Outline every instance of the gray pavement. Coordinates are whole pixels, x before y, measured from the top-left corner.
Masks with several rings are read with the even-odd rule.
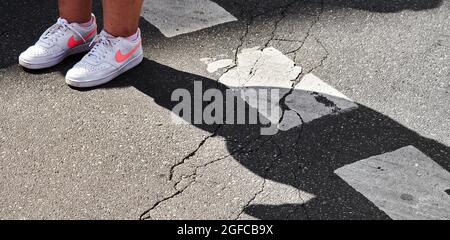
[[[0,48],[4,54],[0,61],[0,209],[0,219],[378,219],[417,218],[450,219],[448,172],[450,168],[450,0],[332,0],[316,1],[272,0],[214,0],[228,15],[228,22],[192,32],[183,29],[184,34],[176,35],[174,28],[166,29],[170,36],[164,35],[166,25],[152,25],[151,17],[143,15],[141,24],[146,57],[139,67],[102,87],[80,91],[65,86],[64,74],[82,56],[73,56],[54,68],[38,71],[23,70],[17,63],[17,56],[38,38],[40,33],[53,23],[57,14],[55,1],[1,1]],[[272,136],[260,136],[261,125],[241,125],[173,124],[170,115],[175,103],[171,101],[171,93],[180,87],[194,92],[194,81],[202,81],[204,89],[217,88],[223,91],[233,87],[228,76],[237,72],[237,87],[280,89],[283,122],[291,126]],[[272,83],[273,71],[252,56],[261,52],[255,49],[275,49],[303,70],[294,79],[282,78]],[[231,58],[236,66],[207,72],[207,63]],[[372,172],[365,163],[378,164],[372,159],[387,159],[380,167],[389,172]],[[398,203],[408,209],[400,214],[391,214],[391,206],[379,202]],[[95,12],[101,22],[101,6],[96,2]],[[246,71],[249,76],[244,83],[238,80]],[[316,92],[311,84],[305,85],[309,78],[318,86]],[[370,172],[370,181],[363,182]],[[430,215],[421,215],[426,208]],[[243,49],[250,55],[240,55]]]

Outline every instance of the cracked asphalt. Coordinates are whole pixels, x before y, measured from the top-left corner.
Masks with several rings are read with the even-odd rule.
[[[1,37],[0,48],[5,55],[0,60],[0,196],[0,219],[391,219],[389,212],[337,175],[336,170],[369,158],[412,146],[448,172],[450,168],[450,0],[325,0],[319,1],[283,0],[213,0],[239,20],[168,38],[143,18],[141,22],[145,59],[139,67],[102,87],[81,91],[66,87],[63,76],[81,56],[73,56],[54,68],[38,71],[23,70],[17,63],[17,56],[38,38],[40,33],[55,21],[57,14],[56,1],[2,1],[0,5]],[[260,125],[240,125],[172,124],[170,115],[175,103],[170,100],[174,89],[184,88],[193,93],[193,81],[202,81],[204,90],[214,88],[224,91],[230,87],[221,82],[222,77],[237,69],[238,65],[208,73],[207,67],[200,59],[206,58],[239,60],[239,52],[256,47],[276,49],[302,68],[302,72],[284,88],[279,87],[284,118],[297,117],[301,120],[297,126],[270,136],[260,135]],[[297,87],[308,74],[313,74],[355,102],[358,108],[349,110],[341,109],[341,100],[314,95],[316,105],[333,103],[334,113],[317,119],[305,114],[302,99],[311,99]],[[96,1],[94,11],[101,22],[101,5]],[[450,212],[446,204],[441,212]]]

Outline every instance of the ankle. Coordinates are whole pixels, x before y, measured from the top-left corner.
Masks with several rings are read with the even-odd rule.
[[[92,23],[93,25],[95,21],[95,17],[92,15],[90,20],[86,22],[81,23],[77,23],[81,26],[84,27],[88,27],[92,26]]]
[[[89,18],[87,17],[80,18],[78,17],[76,18],[68,16],[60,15],[60,19],[61,18],[65,20],[69,23],[75,23],[83,27],[88,27],[92,25],[95,21],[95,18],[93,14],[91,14]]]
[[[110,36],[115,38],[120,37],[125,38],[131,41],[134,41],[139,38],[140,34],[140,30],[139,29],[135,32],[130,34],[118,34],[112,33],[105,29],[103,31],[107,33]]]
[[[132,29],[127,27],[128,28],[118,27],[119,26],[108,27],[108,25],[105,25],[104,28],[105,31],[112,36],[117,37],[127,38],[135,35],[138,31],[136,28]]]
[[[135,41],[139,38],[140,33],[139,28],[134,34],[126,38],[129,40],[134,42]]]

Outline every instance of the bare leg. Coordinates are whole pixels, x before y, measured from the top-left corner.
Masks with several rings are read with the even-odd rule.
[[[104,27],[105,31],[114,36],[119,37],[127,37],[132,35],[137,32],[143,1],[144,0],[103,0],[104,22]]]
[[[78,23],[84,23],[90,21],[91,17],[92,7],[92,0],[58,0],[59,10],[60,17],[66,19],[68,22],[73,23],[71,22]]]

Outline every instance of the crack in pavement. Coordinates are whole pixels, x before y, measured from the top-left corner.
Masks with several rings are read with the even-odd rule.
[[[154,203],[149,209],[145,211],[140,215],[139,220],[146,220],[151,219],[151,215],[145,216],[162,203],[173,198],[182,193],[182,191],[177,191],[177,192]]]
[[[205,143],[207,140],[217,135],[217,133],[222,126],[223,125],[219,125],[214,131],[213,133],[209,135],[201,141],[198,145],[196,149],[187,155],[179,162],[174,165],[170,168],[169,181],[172,181],[175,168],[183,164],[188,159],[194,156],[198,151]]]
[[[300,73],[297,77],[292,85],[291,89],[280,99],[280,105],[282,109],[282,114],[279,122],[281,123],[284,118],[285,112],[290,110],[296,113],[302,123],[301,126],[303,126],[305,122],[303,117],[296,111],[292,110],[285,102],[287,97],[288,96],[293,93],[296,85],[300,82],[302,77],[310,73],[318,67],[322,66],[324,62],[328,57],[328,51],[322,43],[316,38],[315,38],[321,46],[326,52],[326,57],[322,60],[320,65],[305,73]],[[294,54],[294,59],[293,59],[295,66],[297,59],[297,54],[304,46],[304,45],[311,34],[311,32],[314,27],[320,20],[321,16],[324,11],[324,0],[320,1],[321,7],[319,13],[315,15],[316,19],[309,27],[306,33],[306,36],[301,40],[297,40],[302,43],[298,48],[292,51],[286,53],[286,55],[290,54]],[[303,127],[300,127],[300,132],[301,133]],[[299,140],[300,138],[300,133],[299,135]]]
[[[205,164],[196,167],[194,173],[188,176],[182,176],[180,180],[176,183],[175,183],[173,187],[175,191],[174,193],[169,196],[162,199],[156,202],[148,209],[141,214],[139,218],[140,220],[144,220],[151,219],[151,217],[150,212],[163,203],[171,199],[172,199],[181,194],[193,184],[197,179],[199,169],[205,168],[206,167],[212,164],[227,158],[241,152],[246,148],[249,147],[256,142],[257,142],[257,140],[261,138],[261,136],[257,137],[254,141],[252,141],[248,144],[225,156],[219,158]],[[180,189],[175,188],[180,184],[182,180],[190,178],[193,177],[195,178],[186,185],[186,186],[181,189]],[[260,144],[264,144],[268,141],[265,141]]]
[[[275,36],[281,22],[285,19],[288,7],[289,7],[298,2],[295,0],[287,4],[253,16],[247,13],[250,13],[242,9],[242,13],[246,13],[251,17],[245,21],[245,31],[239,39],[239,43],[234,50],[234,66],[229,67],[224,71],[222,75],[237,67],[238,54],[245,42],[255,18],[262,15],[281,10],[280,14],[281,16],[276,22],[270,34],[271,36],[268,41],[264,44],[264,48],[268,47],[271,42],[275,40],[301,43],[301,45],[295,50],[288,53],[294,53],[294,66],[297,56],[297,52],[302,49],[312,30],[319,20],[324,8],[324,1],[321,2],[321,10],[316,19],[309,27],[306,35],[303,40],[297,40],[277,38]],[[163,203],[180,195],[194,183],[197,179],[199,170],[217,162],[239,153],[253,144],[259,140],[261,135],[252,142],[234,151],[227,155],[214,160],[202,165],[196,167],[192,174],[183,176],[173,186],[175,192],[172,194],[156,202],[148,209],[141,214],[139,218],[140,220],[151,219],[150,212]],[[209,135],[200,142],[196,149],[184,157],[182,160],[171,167],[169,177],[171,182],[176,168],[182,165],[189,159],[196,155],[196,154],[206,143],[209,139],[215,137],[222,125],[220,125],[215,129],[214,133]],[[285,103],[286,97],[291,94],[303,75],[303,73],[300,73],[295,79],[290,89],[280,100],[280,105],[282,109],[282,114],[278,122],[281,123],[284,117],[286,111],[291,110]],[[263,183],[260,189],[247,203],[238,215],[236,219],[239,219],[247,207],[255,200],[257,196],[263,192],[267,181],[266,176],[273,165],[275,160],[273,160],[270,166],[265,169],[265,173]],[[280,153],[278,157],[282,155],[281,149],[277,144],[272,141],[272,136],[269,139],[259,143],[258,148],[253,151],[250,148],[250,152],[259,151],[269,140],[276,146]],[[184,187],[177,190],[177,186],[185,179],[193,178],[195,178]],[[316,39],[326,52],[327,56],[321,60],[321,67],[328,56],[328,52],[321,42]],[[301,121],[303,126],[304,122],[303,118],[298,112],[294,111]],[[300,140],[303,127],[300,127],[297,143]],[[256,62],[249,74],[252,75],[253,71],[257,64]]]
[[[267,48],[271,42],[272,42],[275,37],[275,35],[278,29],[280,22],[284,20],[286,16],[286,11],[287,13],[288,6],[286,6],[279,14],[280,16],[278,20],[276,21],[275,22],[273,29],[270,34],[271,36],[269,40],[264,44],[264,48]]]
[[[258,69],[258,63],[262,60],[260,59],[264,59],[264,55],[262,53],[255,62],[251,68],[246,79],[242,84],[243,85],[239,87],[245,88],[245,84],[246,84],[255,76]],[[237,68],[237,63],[236,66]]]
[[[325,61],[327,60],[329,56],[329,52],[328,50],[323,43],[319,39],[315,37],[314,39],[315,39],[318,44],[319,42],[319,44],[321,47],[325,52],[325,56],[321,59],[319,64],[311,68],[307,73],[311,73],[312,72],[318,68],[322,67],[323,66]]]
[[[268,141],[266,141],[262,144],[259,147],[256,151],[256,152],[259,151],[260,148],[266,144],[264,143],[270,142],[277,147],[278,153],[274,157],[270,165],[264,171],[264,175],[262,176],[263,180],[263,182],[261,185],[261,187],[254,195],[245,205],[235,219],[235,220],[239,220],[244,213],[246,208],[248,208],[253,201],[263,192],[264,192],[267,182],[267,176],[270,170],[273,166],[276,158],[282,156],[282,152],[281,149],[278,144],[275,143],[272,139],[272,137],[270,137]]]
[[[310,25],[303,40],[299,41],[301,42],[301,45],[297,48],[293,50],[286,53],[287,54],[294,54],[294,58],[293,61],[296,62],[297,58],[297,54],[303,47],[306,42],[306,40],[310,37],[311,33],[312,30],[315,26],[320,20],[322,13],[323,15],[324,9],[324,0],[322,0],[321,3],[321,7],[319,13],[315,15],[316,17],[315,21]]]
[[[198,144],[197,148],[183,158],[182,160],[171,167],[169,177],[169,181],[172,181],[174,172],[176,167],[181,165],[185,163],[185,161],[192,157],[196,155],[196,154],[199,150],[207,141],[209,139],[217,135],[218,132],[222,125],[219,125],[212,134],[209,135],[205,138]],[[180,194],[184,191],[184,189],[180,190],[177,190],[176,187],[181,181],[181,179],[178,183],[174,184],[173,188],[174,188],[175,192],[169,196],[162,199],[156,202],[149,208],[142,213],[139,218],[141,220],[151,219],[151,216],[145,216],[148,214],[154,209],[162,203],[175,197]]]
[[[301,81],[302,77],[310,73],[316,69],[322,66],[328,57],[329,56],[329,52],[322,42],[316,37],[314,38],[324,50],[326,54],[326,56],[322,58],[319,64],[308,71],[304,73],[304,72],[300,73],[294,82],[290,91],[285,94],[280,100],[280,105],[282,109],[282,114],[281,118],[279,122],[281,123],[284,118],[285,112],[290,110],[296,113],[302,123],[299,128],[299,135],[297,141],[297,143],[300,139],[303,128],[304,123],[305,123],[304,119],[301,114],[296,111],[291,109],[285,102],[287,97],[288,96],[293,93],[296,85]],[[297,54],[304,46],[307,40],[311,35],[312,30],[320,20],[322,15],[324,11],[325,5],[324,0],[320,0],[321,7],[319,13],[315,15],[316,19],[309,27],[307,31],[306,35],[303,40],[299,41],[302,44],[298,48],[293,51],[286,53],[286,55],[294,53],[294,64],[296,64],[297,58]]]
[[[243,214],[244,214],[246,208],[248,208],[252,202],[256,199],[256,197],[264,191],[267,181],[267,180],[264,176],[263,178],[263,182],[260,189],[254,195],[246,204],[242,209],[238,215],[234,220],[239,220],[242,215]]]
[[[192,174],[182,176],[180,180],[175,184],[175,188],[183,181],[181,180],[188,179],[194,177],[192,181],[188,183],[186,187],[182,188],[181,191],[183,191],[188,188],[191,184],[195,182],[197,178],[199,170],[207,167],[210,165],[225,159],[232,156],[236,154],[242,153],[246,152],[244,150],[249,147],[256,142],[262,137],[258,136],[254,141],[249,143],[238,149],[226,155],[221,157],[214,160],[198,166],[195,166],[195,169]],[[265,141],[260,144],[263,144],[268,141]],[[251,150],[247,151],[251,153]]]
[[[305,200],[302,196],[301,191],[300,189],[296,188],[298,192],[298,195],[300,199],[302,202],[302,204],[300,204],[301,207],[304,211],[306,216],[306,220],[310,220],[311,218],[308,212],[308,210],[306,206],[305,205]],[[296,171],[293,171],[293,173],[294,177],[297,182],[299,181],[299,178]]]
[[[323,66],[325,61],[329,58],[329,51],[317,37],[313,37],[316,41],[326,53],[324,57],[321,59],[319,64],[315,66],[305,73],[301,73],[297,76],[296,80],[293,84],[291,89],[280,100],[280,105],[282,109],[282,115],[279,121],[280,123],[283,121],[286,111],[293,111],[300,119],[301,123],[299,127],[298,136],[296,142],[297,144],[301,139],[301,138],[305,121],[301,114],[287,106],[286,101],[287,96],[293,93],[295,87],[300,81],[302,77],[310,73],[318,68]],[[271,38],[266,45],[267,47],[270,42],[274,40],[292,42],[298,42],[302,44],[296,49],[292,51],[286,53],[286,55],[294,53],[294,63],[296,64],[297,57],[297,53],[303,48],[307,40],[311,36],[311,32],[316,25],[320,20],[321,16],[324,11],[324,1],[322,0],[320,12],[316,16],[316,20],[310,25],[308,29],[305,37],[301,40],[291,40],[275,38]],[[255,200],[257,196],[263,192],[266,184],[266,179],[264,176],[264,181],[262,187],[246,205],[236,219],[239,219],[247,207]],[[316,97],[317,101],[326,105],[331,104],[336,107],[335,103],[327,99],[318,99],[321,95],[317,95]],[[311,219],[309,215],[308,210],[304,204],[300,204],[305,213],[307,219]],[[305,201],[301,195],[301,191],[298,189],[298,195],[302,202]],[[293,172],[294,176],[296,180],[299,180],[298,176],[294,170]],[[283,18],[281,18],[277,21],[276,26],[281,22]],[[339,111],[339,108],[335,109],[334,107],[333,111]],[[275,28],[272,34],[274,35],[276,30]],[[277,144],[279,151],[281,150]],[[323,101],[319,101],[320,100],[325,100]]]
[[[272,30],[270,34],[271,36],[269,40],[264,44],[264,48],[268,47],[271,41],[275,40],[275,36],[275,34],[278,29],[279,24],[286,16],[287,11],[289,7],[290,7],[298,2],[297,0],[294,0],[286,4],[271,9],[255,15],[252,15],[251,12],[243,10],[242,8],[242,12],[245,12],[245,15],[250,16],[246,21],[246,25],[244,33],[240,38],[240,42],[234,51],[234,61],[235,65],[237,64],[238,54],[240,49],[241,49],[245,42],[245,40],[248,35],[250,31],[250,27],[254,22],[255,19],[261,16],[278,11],[282,10],[281,11],[278,15],[280,15],[280,18],[276,21]],[[256,2],[253,7],[256,8]],[[282,40],[280,39],[276,39],[277,40]],[[287,40],[290,41],[292,40]],[[229,70],[228,68],[227,71]]]
[[[275,38],[273,38],[272,41],[288,42],[295,43],[302,43],[302,42],[301,40],[293,39],[276,38]]]

